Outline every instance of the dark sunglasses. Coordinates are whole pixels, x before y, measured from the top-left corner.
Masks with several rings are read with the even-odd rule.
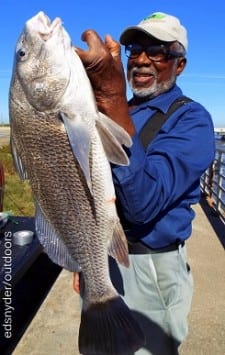
[[[162,44],[163,45],[147,46],[143,46],[139,44],[130,44],[125,46],[125,53],[128,58],[133,59],[138,57],[141,53],[145,52],[149,59],[155,62],[166,61],[170,59],[172,59],[185,56],[184,55],[184,53],[180,53],[173,50],[169,48]]]

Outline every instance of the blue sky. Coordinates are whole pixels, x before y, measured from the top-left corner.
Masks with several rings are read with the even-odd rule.
[[[61,17],[66,29],[69,33],[75,46],[86,48],[85,44],[79,39],[84,29],[93,28],[103,37],[108,33],[117,39],[122,31],[128,26],[137,24],[143,18],[155,11],[165,12],[179,17],[181,21],[188,31],[189,46],[187,55],[188,63],[178,82],[185,95],[189,96],[203,104],[211,114],[215,127],[225,127],[225,0],[208,1],[202,0],[195,1],[141,0],[136,1],[126,0],[102,1],[103,0],[87,1],[83,0],[77,1],[62,0],[58,1],[36,0],[1,0],[0,21],[1,25],[0,34],[0,42],[2,46],[2,54],[0,58],[0,123],[8,121],[8,93],[10,82],[15,45],[24,24],[27,20],[41,10],[45,12],[50,18]],[[123,61],[126,66],[126,59],[123,54]]]

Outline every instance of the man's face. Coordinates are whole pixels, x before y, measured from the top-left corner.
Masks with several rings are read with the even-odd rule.
[[[180,72],[179,68],[178,70],[181,58],[175,58],[158,61],[151,60],[144,50],[139,55],[134,58],[129,58],[127,66],[127,78],[129,82],[131,88],[136,98],[144,99],[144,98],[148,99],[157,96],[162,93],[168,90],[173,86],[176,81],[176,78],[184,68]],[[140,45],[144,47],[155,46],[159,46],[162,42],[157,41],[148,37],[140,32],[136,38],[134,38],[134,42],[132,43]],[[174,44],[170,44],[169,48],[173,50]]]

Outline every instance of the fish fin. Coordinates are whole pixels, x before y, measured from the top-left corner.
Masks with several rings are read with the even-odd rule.
[[[129,134],[125,131],[123,127],[118,124],[110,118],[104,114],[100,112],[99,113],[96,121],[99,122],[102,127],[104,127],[104,126],[110,131],[120,144],[125,146],[127,147],[131,147],[132,145],[132,140]]]
[[[64,124],[65,129],[73,152],[74,157],[76,158],[79,164],[81,169],[83,172],[88,186],[91,193],[92,193],[92,185],[91,180],[89,163],[90,139],[90,135],[87,126],[83,120],[81,115],[75,114],[73,118],[69,117],[64,113],[60,112],[60,116]]]
[[[96,119],[96,126],[101,139],[107,157],[110,162],[119,165],[129,165],[129,160],[125,151],[122,146],[130,147],[132,144],[132,140],[130,136],[124,129],[111,119],[105,115],[99,112],[99,114]]]
[[[144,335],[138,323],[132,314],[130,310],[121,297],[118,296],[114,298],[101,303],[91,304],[86,310],[82,309],[79,333],[79,350],[81,354],[96,354],[119,355],[132,354],[141,347],[143,347],[145,342]]]
[[[35,217],[35,227],[37,236],[41,244],[43,245],[44,249],[51,260],[58,265],[70,271],[81,271],[79,264],[73,259],[68,250],[68,249],[62,240],[57,234],[51,224],[47,221],[42,212],[38,204],[39,203],[35,203],[36,210]]]
[[[25,180],[28,179],[28,176],[21,159],[17,151],[17,149],[12,136],[11,135],[10,140],[11,154],[12,154],[14,166],[16,171],[19,176],[19,177],[21,180]]]
[[[110,242],[108,250],[108,254],[112,256],[115,259],[121,264],[127,267],[129,267],[128,247],[128,245],[127,240],[120,222],[117,222],[114,229],[113,236]]]

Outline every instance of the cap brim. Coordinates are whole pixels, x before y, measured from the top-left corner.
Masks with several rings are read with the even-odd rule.
[[[129,27],[121,34],[120,39],[120,43],[123,45],[131,44],[140,33],[141,32],[143,33],[150,38],[157,40],[161,42],[169,43],[174,41],[176,40],[169,35],[164,33],[164,31],[160,32],[157,28],[157,32],[156,34],[154,33],[155,31],[153,27],[152,30],[153,33],[148,33],[150,32],[138,26],[131,26],[133,27]]]
[[[123,31],[120,37],[120,43],[123,45],[131,44],[136,36],[141,32],[145,34],[149,37],[154,37],[149,34],[150,33],[141,28],[136,26],[135,26],[127,28],[124,32]]]

